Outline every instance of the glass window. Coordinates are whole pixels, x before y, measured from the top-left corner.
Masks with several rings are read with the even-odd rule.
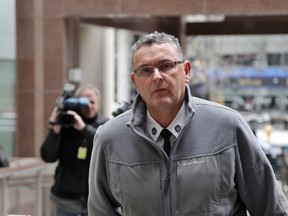
[[[277,53],[278,54],[267,54],[267,62],[269,66],[279,66],[281,63],[281,54]]]
[[[4,151],[6,155],[10,156],[14,156],[15,152],[15,136],[16,124],[15,101],[15,62],[8,60],[0,60],[0,146]]]

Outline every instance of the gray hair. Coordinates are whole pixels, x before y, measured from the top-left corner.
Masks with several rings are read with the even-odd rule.
[[[89,84],[85,84],[87,85],[81,86],[79,87],[75,93],[75,96],[78,97],[80,97],[78,96],[82,93],[81,92],[88,89],[93,91],[95,94],[98,101],[100,101],[101,97],[101,95],[99,89],[94,86],[95,85]]]
[[[157,44],[170,43],[174,44],[178,53],[179,53],[180,58],[182,59],[184,58],[184,54],[178,39],[174,36],[163,32],[160,33],[156,31],[153,31],[155,32],[143,36],[133,45],[131,49],[132,53],[132,60],[134,55],[141,47],[145,46],[149,46],[153,44]]]

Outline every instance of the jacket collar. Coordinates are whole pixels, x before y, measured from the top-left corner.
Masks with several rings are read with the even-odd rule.
[[[137,94],[131,110],[131,114],[129,120],[127,124],[129,125],[141,133],[145,133],[147,136],[146,128],[147,108],[145,103],[141,96]],[[186,84],[185,95],[185,114],[187,118],[185,120],[184,125],[186,125],[186,124],[192,116],[195,111],[193,107],[192,101],[192,97],[189,86],[187,85]]]

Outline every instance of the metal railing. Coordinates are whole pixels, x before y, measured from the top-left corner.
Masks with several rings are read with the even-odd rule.
[[[28,207],[28,214],[31,214],[31,216],[46,216],[51,210],[48,204],[44,206],[43,204],[47,197],[47,191],[49,191],[51,186],[53,182],[53,177],[55,169],[56,163],[48,164],[44,162],[39,158],[13,158],[10,162],[10,167],[0,169],[0,215],[6,216],[8,214],[27,214],[27,212],[16,212],[19,211],[24,211],[21,209],[21,205],[26,205],[26,210]],[[30,200],[30,205],[29,203],[27,207],[27,200],[32,198],[30,197],[34,197],[34,199]],[[25,188],[30,190],[26,191],[21,191],[20,188]],[[13,197],[13,189],[15,193],[15,197]],[[19,198],[21,195],[22,199]]]

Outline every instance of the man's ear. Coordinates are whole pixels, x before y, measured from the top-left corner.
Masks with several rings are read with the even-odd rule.
[[[185,69],[185,80],[186,84],[189,84],[190,80],[190,75],[191,77],[190,73],[191,75],[191,65],[190,61],[185,61],[184,65],[185,64],[184,68],[185,66],[184,71]]]
[[[130,75],[130,77],[137,91],[137,88],[135,80],[135,74],[132,72]]]
[[[134,74],[133,71],[130,75],[130,77],[131,79],[135,86]]]

